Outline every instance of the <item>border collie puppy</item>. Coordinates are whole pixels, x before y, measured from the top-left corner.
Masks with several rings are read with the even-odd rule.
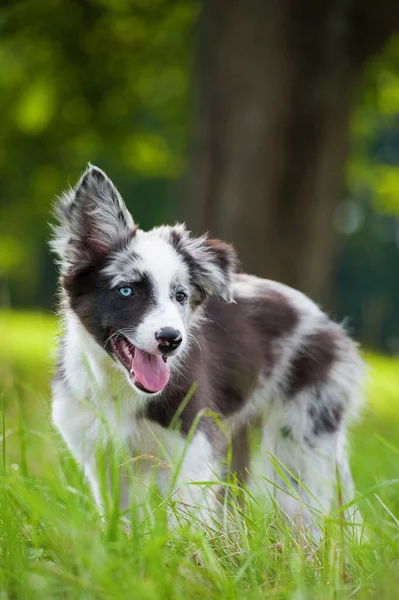
[[[226,448],[231,447],[229,469],[242,481],[252,472],[248,432],[255,426],[262,428],[260,461],[255,479],[275,500],[292,523],[300,521],[317,535],[310,505],[327,514],[337,503],[337,472],[347,501],[353,499],[354,491],[345,445],[348,422],[362,404],[363,366],[354,342],[305,295],[279,283],[236,272],[236,254],[231,246],[206,236],[192,237],[183,225],[163,226],[145,232],[136,226],[118,191],[103,171],[91,165],[73,190],[67,191],[58,201],[52,247],[59,257],[63,332],[59,345],[58,365],[53,384],[53,419],[76,460],[83,466],[97,503],[101,508],[100,478],[97,471],[96,450],[112,442],[128,448],[138,475],[134,482],[121,478],[121,511],[131,506],[131,494],[144,489],[155,464],[148,457],[156,457],[171,468],[158,469],[157,483],[166,495],[171,479],[177,492],[174,498],[184,506],[201,507],[201,518],[217,504],[217,494],[208,487],[191,483],[221,480],[226,476]],[[187,396],[194,383],[196,388],[187,403]],[[273,468],[276,460],[281,468]]]

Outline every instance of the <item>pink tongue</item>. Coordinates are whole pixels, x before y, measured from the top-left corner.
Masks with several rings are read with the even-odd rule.
[[[132,364],[132,368],[138,380],[148,391],[153,392],[159,391],[165,387],[169,379],[169,370],[161,356],[151,355],[137,348],[136,347]]]

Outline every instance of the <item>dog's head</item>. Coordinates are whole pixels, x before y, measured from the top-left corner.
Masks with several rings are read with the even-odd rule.
[[[169,378],[169,368],[177,357],[187,349],[189,328],[201,311],[201,307],[208,296],[214,296],[225,302],[232,301],[231,281],[236,262],[234,250],[228,244],[205,237],[193,238],[182,225],[159,227],[147,232],[140,230],[135,224],[116,188],[102,170],[91,166],[83,175],[76,188],[65,193],[56,204],[56,216],[59,223],[54,229],[52,248],[58,254],[61,267],[61,282],[69,305],[88,332],[125,372],[131,385],[144,393],[157,393],[165,387]]]

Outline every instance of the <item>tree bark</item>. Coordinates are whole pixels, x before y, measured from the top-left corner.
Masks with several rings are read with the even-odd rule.
[[[383,24],[373,30],[374,19],[363,0],[205,0],[200,31],[198,81],[198,116],[183,216],[193,231],[199,233],[205,230],[235,245],[245,271],[284,282],[302,290],[318,301],[328,304],[329,288],[334,256],[335,237],[333,224],[334,212],[344,192],[344,169],[348,146],[348,125],[354,89],[364,60],[381,45],[396,25],[392,18],[399,10],[388,0],[390,24],[381,18]],[[360,16],[364,36],[359,36]]]

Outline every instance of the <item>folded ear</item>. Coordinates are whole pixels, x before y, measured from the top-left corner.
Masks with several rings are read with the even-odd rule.
[[[199,238],[190,237],[189,233],[185,230],[184,226],[179,225],[172,229],[171,235],[172,243],[176,250],[181,254],[189,269],[192,282],[200,288],[206,295],[218,297],[225,302],[233,302],[232,283],[232,278],[237,266],[237,258],[236,253],[232,246],[219,240],[213,239],[209,239],[206,235]]]
[[[54,212],[59,224],[53,228],[54,235],[51,244],[52,249],[59,255],[62,264],[69,266],[82,266],[105,255],[110,252],[126,245],[135,234],[135,228],[133,220],[124,203],[122,198],[112,182],[101,169],[90,165],[79,181],[75,189],[67,191],[57,200]]]

